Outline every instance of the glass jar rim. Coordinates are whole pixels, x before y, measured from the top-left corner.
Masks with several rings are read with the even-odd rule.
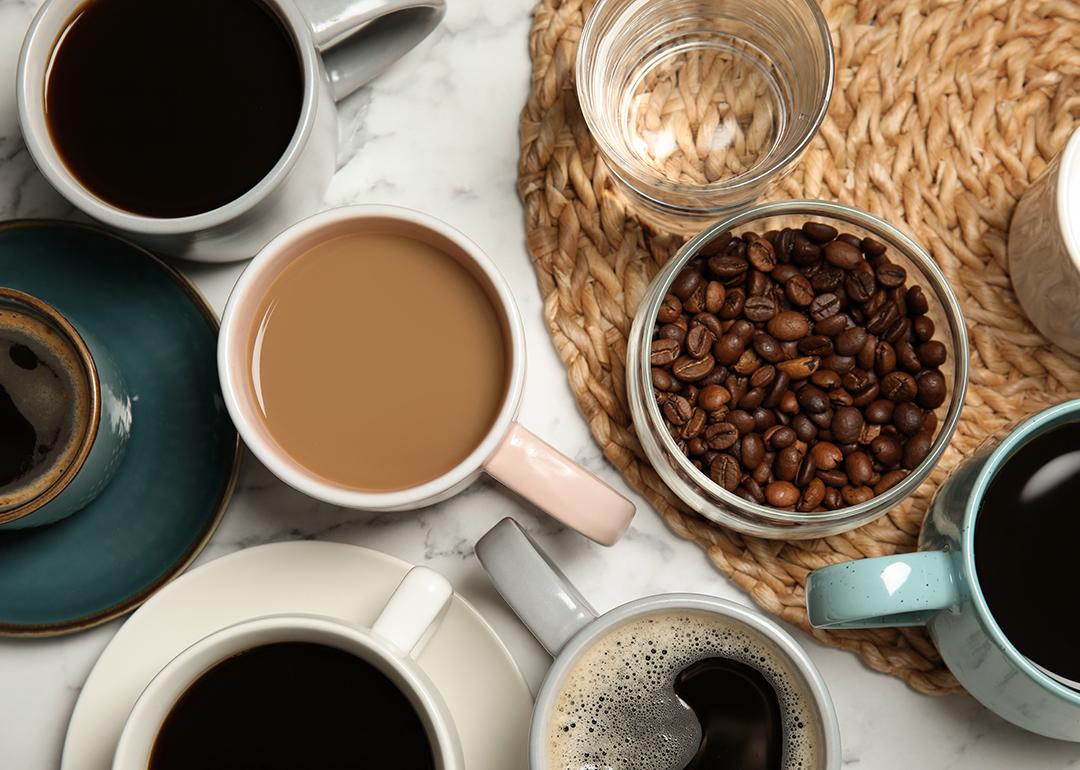
[[[742,210],[710,226],[686,243],[670,261],[649,290],[650,301],[639,309],[635,322],[642,321],[642,335],[654,325],[660,305],[681,269],[716,235],[760,219],[781,216],[801,216],[830,218],[860,227],[900,249],[906,258],[920,267],[948,321],[953,350],[954,381],[949,396],[949,408],[927,455],[921,463],[896,485],[864,502],[822,513],[787,511],[743,499],[718,484],[691,463],[666,430],[655,431],[666,453],[682,472],[698,486],[734,510],[768,522],[833,525],[854,521],[865,523],[875,518],[874,513],[881,509],[887,511],[911,495],[931,473],[950,444],[958,424],[968,383],[970,350],[966,324],[957,298],[940,267],[918,243],[890,223],[863,210],[843,204],[817,200],[797,199],[762,204]],[[651,365],[643,345],[637,360],[631,364],[639,368],[633,379],[642,381],[642,405],[656,426],[665,424],[656,400],[644,395],[650,391]],[[731,514],[720,513],[716,520],[727,519]],[[719,521],[737,528],[738,524]]]

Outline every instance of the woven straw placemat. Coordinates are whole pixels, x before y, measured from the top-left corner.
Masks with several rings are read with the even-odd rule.
[[[803,160],[772,197],[824,198],[856,205],[906,229],[933,254],[961,300],[972,341],[971,381],[959,429],[939,467],[913,498],[876,522],[843,535],[811,541],[770,541],[741,536],[688,513],[648,464],[634,434],[625,397],[625,354],[632,319],[650,279],[681,243],[681,239],[649,231],[630,213],[599,158],[578,108],[572,72],[582,24],[593,4],[588,0],[540,0],[529,39],[533,68],[530,93],[522,115],[519,190],[525,208],[529,247],[545,303],[545,317],[579,405],[599,446],[632,486],[653,504],[672,531],[705,547],[711,562],[770,612],[800,626],[825,643],[857,652],[871,668],[902,678],[920,692],[946,695],[960,690],[922,628],[820,633],[808,628],[803,585],[808,571],[839,561],[913,550],[929,498],[951,469],[988,434],[1036,410],[1080,393],[1080,361],[1047,342],[1027,321],[1009,285],[1005,247],[1009,217],[1020,196],[1063,145],[1080,119],[1080,7],[1072,0],[1025,1],[985,0],[823,0],[836,51],[836,83],[829,114]]]

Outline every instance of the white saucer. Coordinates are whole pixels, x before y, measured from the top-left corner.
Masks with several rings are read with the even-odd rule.
[[[83,688],[70,720],[60,770],[109,770],[116,744],[129,712],[140,693],[158,671],[186,647],[222,627],[262,615],[293,612],[323,614],[370,626],[411,564],[373,550],[346,544],[305,541],[266,545],[228,555],[192,571],[162,589],[124,624],[96,663]],[[418,661],[445,698],[461,736],[467,770],[516,770],[527,766],[527,743],[532,701],[530,692],[510,653],[470,603],[455,595],[450,609]]]

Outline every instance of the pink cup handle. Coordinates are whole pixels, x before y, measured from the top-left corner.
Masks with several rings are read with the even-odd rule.
[[[634,504],[614,489],[520,425],[515,423],[485,466],[485,470],[493,477],[560,521],[600,544],[612,546],[627,529],[635,513]]]

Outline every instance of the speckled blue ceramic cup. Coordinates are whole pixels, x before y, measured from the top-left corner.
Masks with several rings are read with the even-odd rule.
[[[12,420],[18,420],[33,442],[34,457],[26,470],[0,484],[0,530],[32,527],[57,522],[89,504],[107,485],[121,463],[131,428],[131,401],[119,370],[105,347],[93,336],[76,328],[65,316],[44,301],[14,289],[0,288],[0,351],[6,358],[0,362],[0,387]],[[0,450],[12,450],[12,444],[24,437],[10,426],[0,434]]]
[[[930,507],[920,535],[919,552],[850,562],[819,569],[810,574],[806,586],[807,606],[811,624],[819,628],[869,628],[926,625],[948,667],[965,688],[989,709],[1024,729],[1053,738],[1080,742],[1080,691],[1069,688],[1043,672],[1013,646],[991,614],[976,571],[974,541],[980,506],[994,475],[1029,441],[1062,425],[1080,420],[1080,399],[1060,404],[1033,416],[1001,436],[994,437],[959,465],[938,491]],[[1069,633],[1069,625],[1063,625],[1060,633]]]

